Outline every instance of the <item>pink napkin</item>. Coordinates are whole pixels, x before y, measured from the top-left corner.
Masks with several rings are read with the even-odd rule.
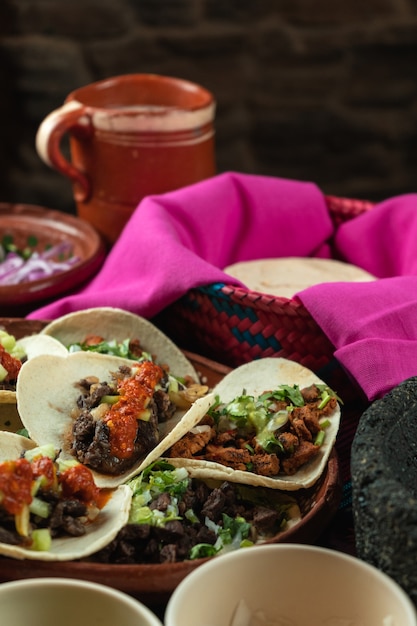
[[[358,382],[370,400],[380,397],[405,379],[417,374],[417,194],[407,194],[386,200],[377,205],[370,211],[340,226],[335,236],[335,249],[342,259],[366,269],[381,279],[375,282],[359,283],[341,283],[315,286],[296,294],[336,348],[335,356]]]
[[[192,287],[218,282],[239,285],[221,270],[226,266],[237,261],[263,257],[296,255],[309,256],[314,254],[322,247],[321,254],[329,254],[324,243],[332,233],[333,228],[322,193],[314,184],[266,177],[227,173],[188,187],[162,195],[145,198],[134,213],[108,256],[104,265],[96,277],[77,293],[63,298],[30,314],[29,318],[52,319],[73,311],[96,306],[117,306],[137,313],[145,317],[151,317],[178,298]]]
[[[53,319],[69,312],[96,306],[118,306],[147,317],[152,317],[193,287],[214,283],[239,284],[224,273],[221,268],[235,262],[257,258],[295,256],[335,257],[357,265],[379,277],[379,281],[368,283],[339,283],[315,286],[297,295],[336,347],[335,356],[354,377],[370,400],[381,395],[406,378],[417,373],[417,195],[409,194],[388,200],[376,206],[369,212],[345,223],[335,232],[323,194],[313,183],[234,173],[226,173],[183,189],[162,195],[145,198],[134,213],[97,276],[77,292],[31,313],[28,317],[34,319]]]

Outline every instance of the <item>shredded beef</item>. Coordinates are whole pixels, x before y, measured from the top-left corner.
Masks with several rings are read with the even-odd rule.
[[[201,543],[213,545],[217,542],[217,536],[213,529],[205,524],[207,518],[216,525],[223,526],[225,515],[233,519],[238,515],[252,524],[252,538],[255,542],[260,536],[264,538],[276,535],[282,528],[285,518],[283,513],[267,502],[268,498],[262,488],[246,486],[244,496],[240,491],[239,485],[225,481],[212,489],[202,480],[192,479],[188,488],[179,503],[179,511],[182,519],[169,521],[163,527],[157,527],[146,524],[128,524],[120,530],[116,538],[107,546],[87,559],[91,561],[106,563],[155,563],[178,562],[189,558],[192,547]],[[198,521],[189,521],[184,513],[191,508]],[[159,500],[159,505],[165,506],[167,499]],[[262,504],[258,503],[260,498],[266,501]]]
[[[71,536],[81,536],[85,534],[86,530],[85,525],[80,518],[86,515],[87,509],[84,504],[77,500],[65,500],[57,503],[49,520],[49,525],[52,537],[60,536],[64,531],[64,533]]]
[[[22,539],[18,534],[17,532],[10,530],[7,529],[0,526],[0,542],[12,545],[21,545],[22,541]]]
[[[149,420],[138,419],[136,436],[133,446],[133,453],[127,458],[121,458],[111,453],[110,436],[110,430],[104,420],[92,412],[97,409],[103,396],[114,395],[115,391],[115,383],[101,382],[94,378],[86,378],[79,381],[77,385],[82,392],[77,401],[79,412],[73,423],[72,436],[72,451],[76,459],[90,468],[105,474],[118,475],[131,468],[136,461],[142,458],[159,443],[159,431],[158,424],[171,418],[176,409],[168,394],[161,389],[155,391],[147,407],[150,414]],[[126,366],[120,366],[117,377],[131,376],[131,369]]]
[[[161,389],[154,391],[153,398],[155,402],[157,407],[158,419],[160,422],[164,422],[170,419],[175,413],[176,407],[171,401],[168,394]]]
[[[267,533],[274,529],[277,522],[278,516],[278,512],[270,508],[263,506],[257,506],[254,511],[253,518],[253,522],[257,529],[261,532]]]
[[[214,489],[208,497],[204,506],[202,509],[202,514],[212,520],[217,519],[224,508],[225,503],[226,499],[224,494],[219,488]]]
[[[51,508],[51,515],[46,519],[32,515],[31,522],[32,529],[43,528],[49,528],[52,538],[67,536],[80,536],[84,535],[86,531],[85,522],[85,517],[87,513],[87,506],[78,500],[63,500],[59,501],[58,495],[49,493],[48,494],[41,492],[41,497],[44,501],[48,502]],[[0,509],[0,542],[25,547],[30,547],[27,540],[16,532],[14,516],[8,514],[3,510]]]

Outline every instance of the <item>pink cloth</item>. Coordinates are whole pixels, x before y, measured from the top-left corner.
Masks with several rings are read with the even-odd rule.
[[[335,236],[335,249],[342,259],[366,269],[381,279],[370,283],[341,283],[315,286],[296,294],[336,348],[335,356],[357,381],[370,400],[381,397],[400,382],[417,374],[417,194],[405,194],[379,203],[370,211],[340,226]]]
[[[367,213],[345,223],[335,232],[323,194],[313,183],[234,173],[226,173],[183,189],[162,195],[145,198],[134,213],[97,276],[79,291],[31,313],[28,317],[34,319],[53,319],[69,312],[96,306],[118,306],[147,317],[153,316],[193,287],[214,283],[240,284],[221,271],[227,264],[256,258],[298,256],[335,257],[357,265],[382,279],[373,283],[338,283],[313,287],[297,295],[336,347],[335,356],[355,378],[370,400],[378,397],[409,376],[417,374],[417,195],[411,194],[387,200]]]
[[[96,306],[117,306],[150,318],[192,287],[218,282],[240,284],[222,272],[222,268],[234,262],[255,258],[292,255],[307,256],[315,254],[332,233],[333,228],[322,193],[312,184],[265,177],[227,173],[177,191],[144,199],[127,224],[98,275],[76,294],[65,297],[32,313],[29,318],[52,319],[73,311]]]

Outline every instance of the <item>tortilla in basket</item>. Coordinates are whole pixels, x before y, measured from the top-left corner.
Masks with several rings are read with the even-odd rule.
[[[110,307],[98,307],[67,314],[51,322],[40,333],[50,336],[61,342],[66,348],[75,344],[82,344],[88,336],[94,335],[102,338],[108,342],[114,342],[118,344],[127,340],[139,340],[141,348],[154,357],[157,363],[169,365],[173,373],[178,376],[191,375],[196,381],[198,377],[194,367],[172,340],[148,320],[140,316],[121,309]]]
[[[150,362],[138,363],[124,359],[85,352],[77,352],[66,356],[42,355],[32,359],[23,365],[18,379],[17,392],[18,409],[21,420],[29,435],[38,445],[52,444],[61,451],[62,459],[75,459],[72,444],[74,420],[80,416],[79,400],[82,395],[86,396],[86,386],[80,387],[80,381],[90,381],[94,376],[96,383],[112,383],[114,374],[118,377],[128,376],[120,391],[116,392],[117,397],[112,400],[110,388],[103,387],[105,394],[96,394],[96,409],[89,407],[87,416],[82,412],[81,421],[77,423],[78,435],[77,460],[89,466],[99,487],[115,487],[138,473],[150,463],[160,457],[165,450],[188,430],[188,424],[195,412],[199,415],[207,410],[212,398],[203,395],[186,409],[168,406],[176,411],[162,423],[158,423],[161,412],[160,405],[168,404],[167,392],[156,401],[158,383],[151,389],[151,376],[161,370],[159,366]],[[134,398],[144,398],[144,404],[132,411],[133,420],[127,419],[126,433],[132,423],[136,430],[128,441],[130,448],[125,447],[124,427],[119,418],[124,406],[128,414],[133,403],[124,388],[133,384]],[[139,385],[139,396],[134,386],[136,374],[143,377],[145,387]],[[200,386],[203,394],[207,391],[207,387]],[[119,444],[118,452],[114,453],[114,446]],[[108,412],[113,410],[112,419]],[[185,413],[188,419],[181,419]]]
[[[56,537],[52,537],[49,547],[43,551],[24,546],[27,541],[34,540],[34,531],[32,526],[35,522],[36,515],[32,518],[32,512],[26,523],[23,515],[18,511],[8,512],[8,519],[2,513],[0,525],[1,530],[0,554],[11,558],[50,561],[67,561],[87,557],[108,545],[127,522],[129,514],[132,495],[131,489],[125,485],[121,485],[110,493],[104,493],[100,510],[95,512],[91,520],[86,522],[84,518],[80,517],[78,523],[84,527],[85,533],[79,536],[71,536],[63,531],[58,533]],[[3,489],[7,489],[9,472],[16,471],[22,475],[23,469],[10,469],[15,464],[22,463],[22,456],[29,454],[43,458],[42,462],[47,461],[55,463],[42,448],[37,449],[34,442],[13,433],[1,432],[0,437],[0,465],[0,470],[1,482]],[[47,485],[42,492],[42,486],[36,495],[38,507],[48,501],[43,494],[49,491],[56,493],[56,482],[54,491]],[[7,537],[11,539],[12,535],[22,541],[17,546],[5,541]],[[28,462],[33,469],[31,457],[24,460],[27,473]],[[30,479],[32,486],[36,483],[34,472]],[[60,504],[64,500],[62,492],[58,490]],[[27,525],[27,535],[20,534]],[[65,467],[60,466],[61,473],[65,473]],[[72,495],[73,500],[78,500],[77,495]],[[14,495],[16,487],[10,487]],[[0,508],[4,508],[4,498]],[[6,528],[6,519],[10,520]],[[33,506],[34,496],[31,505],[25,506]],[[75,516],[81,515],[79,511]],[[62,488],[62,483],[58,480]]]
[[[208,477],[253,485],[257,485],[290,491],[310,487],[319,479],[325,468],[338,431],[340,420],[340,407],[334,395],[329,408],[329,412],[325,420],[326,424],[324,440],[321,444],[316,455],[290,475],[281,472],[281,468],[276,475],[262,475],[246,469],[238,469],[204,458],[213,452],[204,447],[197,450],[193,458],[178,457],[178,450],[182,450],[180,441],[164,455],[175,466],[185,466],[192,476],[200,478]],[[291,387],[298,386],[300,390],[315,385],[319,385],[328,390],[324,382],[309,369],[295,362],[281,358],[264,358],[240,366],[224,377],[212,391],[212,405],[217,395],[222,405],[226,404],[244,395],[258,397],[266,391],[277,390],[281,384]],[[188,416],[190,436],[199,435],[208,427],[199,424],[204,416],[202,412],[199,417],[195,412]],[[288,417],[284,424],[289,422]],[[187,433],[186,438],[190,437]]]
[[[348,263],[332,259],[293,257],[282,257],[284,258],[260,259],[238,262],[223,269],[226,273],[238,279],[251,290],[280,297],[292,298],[297,292],[317,284],[329,282],[357,282],[372,281],[377,278],[359,267]]]

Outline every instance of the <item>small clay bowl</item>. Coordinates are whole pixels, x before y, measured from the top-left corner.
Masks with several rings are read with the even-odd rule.
[[[20,248],[25,248],[29,237],[37,240],[32,250],[43,251],[47,247],[66,242],[70,243],[72,254],[79,260],[67,270],[41,279],[14,285],[0,285],[0,304],[3,315],[23,315],[44,303],[63,295],[84,282],[98,270],[104,260],[105,246],[100,236],[90,224],[73,215],[34,205],[0,203],[0,242],[5,235],[11,235],[15,244]]]
[[[417,605],[417,419],[417,376],[405,381],[395,388],[382,399],[375,401],[362,415],[353,441],[351,453],[352,495],[356,548],[359,557],[380,569],[394,579],[410,596]]]

